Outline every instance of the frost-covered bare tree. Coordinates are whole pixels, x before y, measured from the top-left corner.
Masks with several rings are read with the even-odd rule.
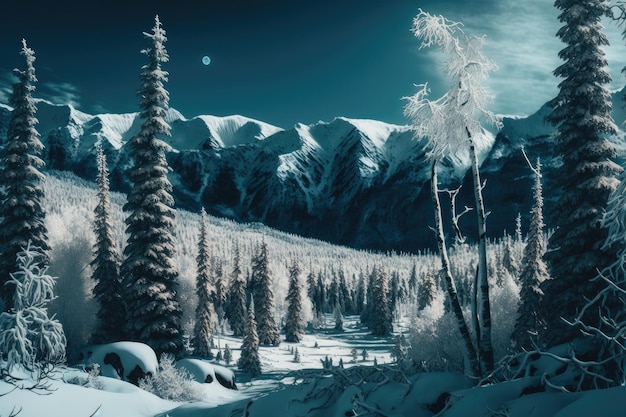
[[[151,33],[144,33],[149,45],[141,52],[148,57],[148,63],[142,67],[141,78],[142,82],[139,92],[142,124],[139,133],[130,140],[128,144],[133,165],[129,172],[131,187],[124,210],[130,214],[126,220],[128,238],[121,269],[127,306],[126,328],[129,339],[149,344],[158,354],[167,353],[179,355],[183,349],[182,328],[182,313],[177,296],[178,272],[175,262],[175,243],[174,239],[175,219],[174,200],[171,194],[172,186],[167,177],[168,167],[165,154],[172,148],[160,138],[170,134],[170,127],[165,120],[170,96],[164,87],[168,73],[162,69],[162,63],[167,62],[169,58],[164,44],[167,39],[158,15]]]
[[[45,165],[40,155],[44,147],[35,126],[38,122],[36,115],[37,108],[32,95],[35,90],[36,79],[34,66],[35,53],[27,44],[23,39],[21,54],[24,59],[23,69],[15,69],[14,74],[18,80],[13,86],[8,102],[13,108],[8,126],[7,139],[1,156],[0,173],[0,245],[0,291],[2,295],[0,302],[0,311],[7,311],[13,306],[13,288],[5,283],[11,281],[10,274],[17,271],[16,259],[18,254],[30,242],[40,248],[41,261],[45,264],[49,261],[49,249],[43,202],[44,194],[42,184],[45,176],[38,170]]]
[[[609,11],[609,3],[603,0],[556,0],[555,5],[561,12],[559,19],[563,24],[556,35],[567,45],[558,55],[565,62],[554,71],[555,76],[562,78],[557,96],[549,104],[554,108],[548,119],[557,126],[554,152],[563,159],[554,179],[560,189],[553,216],[557,227],[549,242],[546,257],[552,279],[542,286],[547,301],[545,315],[547,326],[542,338],[548,346],[560,344],[578,336],[577,330],[564,323],[561,317],[571,320],[588,300],[593,298],[601,288],[599,281],[592,281],[598,271],[614,262],[614,253],[602,246],[608,232],[601,225],[602,214],[606,207],[609,196],[617,187],[621,167],[611,160],[616,156],[615,147],[605,137],[617,131],[611,116],[612,103],[608,86],[611,80],[603,48],[609,42],[602,29],[601,18]],[[598,317],[586,317],[588,324]],[[559,312],[552,311],[555,305],[559,306]]]
[[[427,98],[429,92],[427,84],[420,85],[417,93],[408,99],[404,112],[415,128],[415,137],[427,137],[432,163],[432,193],[437,223],[438,245],[444,267],[445,281],[466,347],[473,374],[488,373],[493,369],[494,359],[491,338],[491,319],[487,264],[486,217],[482,193],[483,185],[480,178],[477,146],[484,134],[481,122],[500,124],[487,105],[491,97],[483,83],[495,66],[483,53],[483,38],[464,34],[460,23],[451,21],[442,16],[433,16],[421,10],[413,22],[412,31],[422,42],[420,48],[437,46],[447,57],[445,72],[451,80],[451,88],[441,97],[433,101]],[[479,263],[476,286],[479,291],[475,313],[478,317],[479,325],[476,329],[477,335],[477,348],[479,360],[472,358],[474,349],[458,301],[450,272],[445,270],[448,264],[442,225],[437,184],[437,162],[449,155],[469,151],[477,218]]]

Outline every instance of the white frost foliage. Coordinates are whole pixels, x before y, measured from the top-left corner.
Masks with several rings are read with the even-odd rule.
[[[517,307],[519,303],[519,287],[510,273],[502,268],[501,275],[502,281],[502,285],[490,285],[490,291],[491,309],[493,328],[492,327],[494,353],[497,360],[510,353],[512,343],[510,336],[514,329],[517,316]]]
[[[617,249],[618,259],[611,267],[613,274],[620,277],[626,276],[626,170],[620,177],[620,182],[618,187],[611,195],[608,202],[606,211],[602,219],[602,224],[608,231],[608,235],[603,247],[607,249],[612,247]]]
[[[59,321],[48,317],[47,310],[48,303],[54,299],[53,289],[56,279],[46,274],[46,268],[40,268],[37,261],[42,258],[42,253],[29,243],[18,255],[17,260],[19,271],[11,275],[11,279],[7,284],[15,286],[14,307],[10,312],[3,312],[0,316],[0,356],[5,359],[9,370],[15,367],[22,367],[28,370],[33,370],[37,362],[59,362],[65,359],[66,338],[62,326]]]
[[[415,130],[415,137],[428,137],[431,158],[439,158],[451,153],[455,154],[468,147],[468,136],[479,137],[482,132],[481,123],[483,121],[499,126],[500,122],[487,107],[492,97],[483,85],[490,72],[496,69],[496,65],[483,54],[484,37],[469,37],[462,31],[460,23],[451,21],[441,16],[433,16],[421,10],[413,22],[412,31],[416,37],[422,40],[420,48],[438,46],[448,59],[445,66],[444,71],[451,81],[451,88],[441,97],[433,101],[428,99],[429,91],[427,84],[417,85],[418,91],[411,97],[405,97],[408,102],[404,109],[404,114],[411,120]]]
[[[148,376],[139,381],[139,387],[144,390],[164,399],[174,401],[199,401],[206,398],[206,393],[201,384],[195,381],[190,373],[185,368],[176,368],[174,356],[167,354],[163,354],[160,361],[159,370],[155,375]]]

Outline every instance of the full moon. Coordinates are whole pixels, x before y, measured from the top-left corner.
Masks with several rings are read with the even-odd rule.
[[[202,61],[202,63],[206,66],[208,66],[211,62],[211,60],[209,56],[203,56]]]

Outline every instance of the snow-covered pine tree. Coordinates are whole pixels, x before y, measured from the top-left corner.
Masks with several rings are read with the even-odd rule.
[[[606,87],[611,81],[603,48],[609,44],[600,20],[609,10],[609,2],[602,0],[556,0],[555,5],[561,12],[558,19],[564,24],[556,34],[567,46],[559,52],[559,57],[565,62],[554,71],[554,75],[563,79],[559,85],[559,94],[549,103],[553,109],[548,119],[557,126],[554,151],[562,160],[562,164],[556,171],[554,181],[559,188],[553,215],[557,228],[550,238],[546,255],[551,278],[542,285],[546,301],[543,316],[546,321],[546,329],[541,338],[549,347],[568,341],[579,335],[579,330],[566,324],[560,317],[571,320],[588,300],[594,297],[604,284],[591,278],[615,261],[615,253],[602,247],[607,237],[607,231],[600,223],[610,195],[619,185],[617,177],[623,169],[612,160],[616,155],[615,147],[606,139],[606,135],[616,133],[616,127],[611,117],[612,106],[610,92]],[[591,313],[583,320],[589,325],[598,325],[599,316]]]
[[[140,116],[143,121],[139,133],[127,143],[133,164],[128,174],[132,186],[123,209],[129,214],[126,220],[128,239],[124,252],[125,258],[121,266],[121,273],[125,289],[124,297],[127,305],[126,331],[129,339],[149,344],[160,357],[164,353],[180,355],[183,349],[182,328],[182,312],[177,298],[178,274],[175,259],[174,226],[175,219],[174,200],[171,194],[172,186],[167,177],[169,169],[165,154],[172,148],[159,137],[170,135],[170,128],[165,119],[170,97],[163,84],[167,79],[167,72],[161,69],[161,65],[169,60],[164,44],[167,38],[157,15],[152,33],[143,33],[150,45],[141,52],[148,57],[148,63],[142,67],[140,95]]]
[[[404,112],[411,120],[417,136],[428,138],[428,146],[433,165],[430,177],[436,177],[436,165],[444,156],[461,152],[469,152],[472,179],[474,188],[475,211],[477,215],[478,255],[479,263],[476,286],[478,290],[476,314],[480,328],[476,328],[480,371],[483,375],[492,371],[494,364],[493,346],[491,340],[491,311],[489,295],[487,252],[486,217],[482,191],[483,185],[480,178],[477,146],[485,135],[480,122],[485,121],[499,125],[499,121],[486,107],[491,96],[483,85],[489,73],[495,69],[495,65],[484,56],[482,49],[484,41],[482,37],[468,36],[462,31],[460,23],[450,21],[442,16],[433,16],[421,10],[414,20],[412,30],[416,37],[422,40],[421,47],[438,46],[448,59],[444,70],[451,79],[451,88],[440,98],[434,101],[427,99],[429,91],[426,84],[420,86],[420,90],[412,97],[408,98],[409,102],[406,106]],[[461,333],[466,338],[461,312],[453,305]],[[471,356],[471,349],[466,341],[466,353]],[[431,185],[436,189],[438,185],[431,180]],[[439,201],[433,202],[435,206],[439,205]]]
[[[333,313],[337,305],[339,305],[340,309],[344,309],[340,299],[339,292],[339,287],[338,278],[336,273],[333,269],[332,273],[332,277],[327,293],[328,298],[327,300],[329,306],[332,306],[333,310]]]
[[[369,274],[368,279],[366,291],[365,303],[361,313],[360,318],[361,323],[365,325],[371,329],[370,325],[372,321],[375,314],[374,305],[374,290],[376,282],[377,274],[377,269],[373,268]]]
[[[280,343],[280,334],[274,318],[274,297],[272,289],[272,278],[269,266],[269,258],[267,245],[264,239],[258,246],[255,254],[252,260],[252,280],[254,283],[254,291],[253,296],[255,303],[255,315],[257,322],[258,335],[260,344],[278,346]]]
[[[215,267],[214,268],[215,272],[213,275],[213,285],[214,289],[213,300],[213,305],[215,313],[216,321],[219,327],[223,329],[224,313],[225,306],[227,295],[227,290],[224,279],[222,261],[219,260],[214,262]]]
[[[342,311],[341,313],[341,307],[337,304],[334,309],[334,313],[335,325],[334,329],[337,331],[343,332],[344,330],[343,323],[344,323]]]
[[[259,338],[257,332],[257,324],[255,318],[255,312],[254,301],[252,301],[248,309],[247,318],[245,325],[245,333],[241,348],[241,352],[240,357],[237,363],[238,368],[244,372],[248,373],[252,378],[261,374],[261,366],[259,354]]]
[[[304,322],[302,316],[302,306],[300,276],[301,271],[297,261],[293,260],[289,268],[289,284],[288,293],[286,299],[288,305],[284,329],[285,333],[285,341],[292,343],[297,343],[301,341],[304,333]]]
[[[43,174],[38,170],[45,165],[40,155],[44,147],[35,126],[38,122],[36,115],[37,109],[32,95],[35,89],[36,78],[34,65],[35,57],[34,51],[28,47],[26,41],[22,40],[21,54],[24,59],[23,69],[14,69],[13,72],[19,81],[13,85],[9,103],[13,108],[9,122],[7,133],[7,140],[0,158],[0,243],[0,287],[2,295],[0,302],[0,311],[9,311],[13,304],[13,287],[4,284],[11,281],[10,274],[17,271],[16,257],[29,243],[40,248],[41,263],[43,267],[49,262],[47,229],[44,222],[45,214],[42,204],[44,193],[41,183],[45,180]]]
[[[318,316],[324,313],[327,302],[326,301],[327,292],[322,272],[318,271],[316,287],[317,287],[316,293],[317,297],[315,303],[318,309]]]
[[[99,305],[97,314],[98,321],[97,326],[91,337],[91,343],[108,343],[124,340],[123,325],[125,317],[125,305],[122,295],[122,284],[119,273],[120,259],[120,253],[115,240],[113,222],[113,216],[110,198],[108,171],[106,157],[102,148],[99,144],[96,149],[98,172],[96,181],[98,186],[97,199],[97,204],[94,210],[93,230],[96,240],[93,250],[93,258],[90,264],[92,268],[91,278],[97,283],[93,289],[93,294]]]
[[[405,336],[401,333],[395,337],[395,341],[394,346],[391,353],[391,357],[395,362],[397,364],[402,364],[407,358],[407,344]]]
[[[513,242],[511,241],[511,237],[507,235],[504,239],[504,246],[503,250],[502,263],[504,267],[511,275],[515,280],[519,280],[520,274],[520,266],[517,258],[514,252],[513,246]]]
[[[314,312],[316,316],[320,314],[319,307],[317,303],[317,290],[315,272],[311,269],[307,277],[307,294],[312,304]]]
[[[414,262],[411,272],[410,277],[408,281],[409,292],[412,294],[415,294],[417,289],[417,268],[415,263]]]
[[[534,349],[531,339],[537,341],[537,336],[543,328],[543,321],[539,315],[543,293],[539,285],[549,278],[547,267],[543,259],[545,251],[545,246],[543,230],[544,226],[543,217],[543,203],[540,160],[537,158],[537,165],[533,168],[535,177],[534,188],[534,203],[531,213],[527,243],[525,247],[522,263],[524,267],[520,276],[520,298],[515,326],[511,339],[515,347],[519,349]]]
[[[419,311],[424,310],[427,306],[431,305],[435,297],[436,289],[436,285],[434,277],[429,273],[424,276],[417,287],[417,306]]]
[[[345,275],[343,268],[341,268],[338,273],[339,277],[339,293],[340,305],[343,307],[342,312],[348,314],[352,314],[354,311],[354,305]]]
[[[65,360],[65,349],[67,341],[61,324],[58,320],[48,317],[47,307],[54,298],[54,286],[56,278],[46,274],[47,267],[41,266],[40,261],[43,257],[42,251],[28,242],[26,246],[17,256],[17,272],[11,274],[11,283],[15,289],[12,309],[8,312],[1,312],[0,317],[0,356],[5,362],[0,361],[9,372],[14,368],[21,368],[35,372],[39,363],[58,363]]]
[[[356,309],[355,313],[360,315],[363,313],[365,302],[365,293],[366,295],[365,286],[365,278],[362,270],[359,274],[356,290],[355,299],[355,309]]]
[[[368,326],[373,335],[380,336],[387,336],[391,334],[393,330],[392,323],[392,316],[387,296],[389,291],[389,280],[387,272],[381,266],[375,266],[372,273],[375,278],[372,293],[372,298],[370,303],[371,307],[371,315]]]
[[[239,247],[235,245],[233,262],[227,299],[227,303],[225,309],[225,313],[234,336],[243,336],[246,317],[246,301],[247,297],[246,292],[246,279],[243,275],[241,269],[241,260]]]
[[[201,357],[212,358],[211,345],[211,336],[215,328],[215,313],[213,303],[213,297],[214,291],[211,281],[211,271],[209,247],[209,240],[207,226],[206,211],[202,207],[201,212],[200,228],[198,240],[198,254],[196,260],[197,267],[196,282],[196,294],[198,298],[198,302],[195,314],[195,323],[193,335],[191,342],[194,349],[194,355]]]
[[[395,313],[398,303],[400,295],[400,279],[397,271],[392,271],[391,278],[389,284],[389,291],[388,295],[389,307],[393,318]]]
[[[232,352],[228,344],[226,344],[224,349],[224,353],[223,358],[225,363],[229,366],[232,361]]]

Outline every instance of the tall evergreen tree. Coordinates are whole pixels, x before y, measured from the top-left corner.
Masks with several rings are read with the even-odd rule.
[[[338,287],[340,304],[342,308],[342,312],[349,314],[353,313],[354,309],[353,302],[346,278],[343,269],[340,269],[338,274],[339,276],[339,289]]]
[[[234,336],[243,336],[246,317],[246,279],[243,275],[241,269],[241,260],[239,248],[237,245],[234,251],[233,264],[233,268],[231,272],[230,283],[228,291],[227,302],[225,309],[225,313]]]
[[[225,307],[227,296],[227,290],[223,274],[223,269],[221,260],[216,262],[214,262],[215,266],[215,272],[213,275],[214,279],[213,288],[214,286],[213,304],[216,320],[220,328],[222,327],[225,315]]]
[[[44,222],[45,214],[42,204],[44,193],[41,183],[45,180],[39,169],[45,165],[40,157],[43,147],[35,126],[38,122],[35,116],[37,109],[32,95],[35,90],[36,79],[34,66],[35,56],[34,51],[27,46],[26,41],[22,40],[21,54],[24,59],[23,69],[14,69],[13,73],[19,79],[12,87],[9,103],[13,108],[9,122],[7,133],[7,139],[0,161],[0,242],[0,292],[2,296],[0,300],[0,311],[8,311],[13,305],[13,286],[4,284],[10,281],[10,274],[17,271],[16,257],[29,242],[40,249],[41,264],[45,266],[49,262],[47,230]]]
[[[280,334],[274,318],[274,297],[272,289],[272,278],[269,266],[269,256],[266,242],[262,240],[252,261],[252,280],[254,283],[254,289],[253,296],[255,303],[255,315],[257,322],[257,327],[260,344],[278,346],[280,343]]]
[[[543,321],[540,317],[540,310],[543,293],[539,285],[549,278],[547,267],[543,259],[545,248],[543,230],[544,226],[543,217],[543,203],[540,160],[538,159],[534,170],[535,177],[534,190],[534,205],[531,211],[531,216],[528,234],[528,240],[524,250],[524,255],[522,263],[524,267],[520,277],[520,298],[515,326],[511,339],[517,348],[533,349],[531,338],[543,329]]]
[[[558,95],[550,103],[553,109],[548,119],[558,127],[554,149],[557,156],[562,157],[562,164],[554,175],[559,189],[553,217],[557,227],[549,242],[549,250],[546,254],[551,280],[545,281],[542,288],[549,303],[544,310],[547,327],[543,335],[544,342],[551,346],[570,340],[579,334],[578,329],[564,323],[561,317],[571,320],[588,300],[593,298],[603,284],[597,280],[591,281],[597,273],[615,261],[615,253],[601,248],[607,237],[607,230],[601,226],[602,215],[607,205],[609,195],[618,187],[617,177],[622,169],[612,160],[616,155],[615,147],[606,139],[606,135],[616,133],[616,127],[610,115],[612,107],[610,93],[605,86],[611,81],[603,48],[609,43],[602,29],[601,19],[607,12],[610,4],[603,0],[556,0],[555,7],[562,11],[558,18],[564,24],[556,34],[567,46],[559,52],[559,57],[565,62],[554,71],[555,76],[562,78]],[[598,324],[599,316],[590,313],[585,319],[589,325]],[[559,306],[559,312],[554,311],[554,305]]]
[[[122,284],[119,273],[120,259],[120,253],[114,237],[113,216],[110,200],[108,171],[106,157],[101,146],[96,146],[98,171],[97,178],[97,184],[98,188],[97,197],[98,202],[94,211],[94,218],[93,229],[96,239],[93,251],[93,259],[90,264],[93,271],[91,277],[97,283],[93,289],[93,294],[99,305],[97,316],[98,320],[97,327],[92,336],[92,343],[107,343],[124,340],[123,326],[125,315],[125,305],[122,296]]]
[[[298,263],[294,260],[289,268],[289,286],[286,300],[288,304],[287,313],[284,330],[285,330],[285,341],[293,343],[297,343],[301,341],[304,333],[304,322],[302,316],[302,306],[300,276],[301,271]]]
[[[507,235],[505,238],[504,246],[504,250],[502,258],[502,262],[504,267],[510,274],[515,280],[519,280],[520,274],[520,266],[517,258],[514,252],[511,240],[511,237]]]
[[[319,271],[317,277],[317,286],[316,295],[317,295],[315,304],[317,308],[317,312],[319,316],[324,313],[327,302],[326,301],[327,290],[325,285],[323,275],[321,271]]]
[[[215,314],[213,302],[213,297],[214,289],[211,283],[211,269],[206,215],[206,211],[202,207],[198,245],[196,285],[196,294],[198,298],[198,303],[195,314],[195,322],[193,338],[191,342],[194,349],[194,355],[208,358],[212,358],[211,345],[211,337],[215,327]]]
[[[426,274],[420,282],[417,288],[417,306],[419,311],[424,310],[427,306],[431,305],[434,299],[436,290],[436,285],[434,277],[430,274]]]
[[[160,66],[169,60],[164,44],[167,38],[157,15],[152,33],[143,33],[150,45],[141,52],[148,57],[148,63],[142,67],[141,77],[142,83],[139,92],[142,124],[139,133],[130,140],[128,145],[133,165],[129,171],[131,186],[124,209],[129,214],[126,220],[128,238],[121,270],[125,288],[125,297],[128,307],[126,324],[128,336],[133,340],[147,343],[160,355],[164,353],[180,354],[183,348],[182,331],[182,312],[177,298],[178,273],[175,263],[174,229],[175,215],[172,187],[167,177],[169,169],[165,154],[172,148],[158,137],[170,135],[170,128],[165,119],[170,94],[163,88],[168,75]]]
[[[374,303],[376,279],[377,279],[377,269],[375,266],[368,275],[368,279],[366,291],[366,300],[360,316],[360,321],[365,325],[371,328],[370,325],[376,313]]]
[[[392,271],[391,278],[389,284],[389,292],[388,294],[389,306],[392,316],[395,314],[395,310],[399,300],[400,294],[400,279],[399,275],[397,271]]]
[[[415,294],[415,293],[417,289],[417,270],[416,265],[414,262],[411,272],[410,277],[408,282],[409,290],[411,294]]]
[[[343,306],[342,301],[340,298],[338,278],[336,273],[332,270],[332,277],[327,293],[327,301],[328,305],[332,308],[333,314],[337,305],[343,312]]]
[[[319,308],[317,304],[317,288],[315,274],[313,270],[311,269],[307,277],[307,294],[312,304],[313,310],[317,316],[319,313]]]
[[[392,316],[387,295],[389,291],[389,280],[387,272],[382,267],[374,267],[372,274],[374,277],[374,284],[372,292],[371,308],[373,313],[370,319],[368,326],[373,335],[382,336],[387,336],[392,333],[393,329],[392,324]]]
[[[257,334],[257,325],[254,312],[255,311],[254,302],[251,302],[248,310],[247,319],[245,323],[245,335],[242,344],[240,357],[237,363],[238,368],[244,372],[248,373],[252,378],[261,374],[261,366],[259,354],[259,338]]]
[[[355,306],[357,314],[362,314],[364,309],[366,292],[365,289],[365,278],[362,270],[359,274],[355,297]]]

